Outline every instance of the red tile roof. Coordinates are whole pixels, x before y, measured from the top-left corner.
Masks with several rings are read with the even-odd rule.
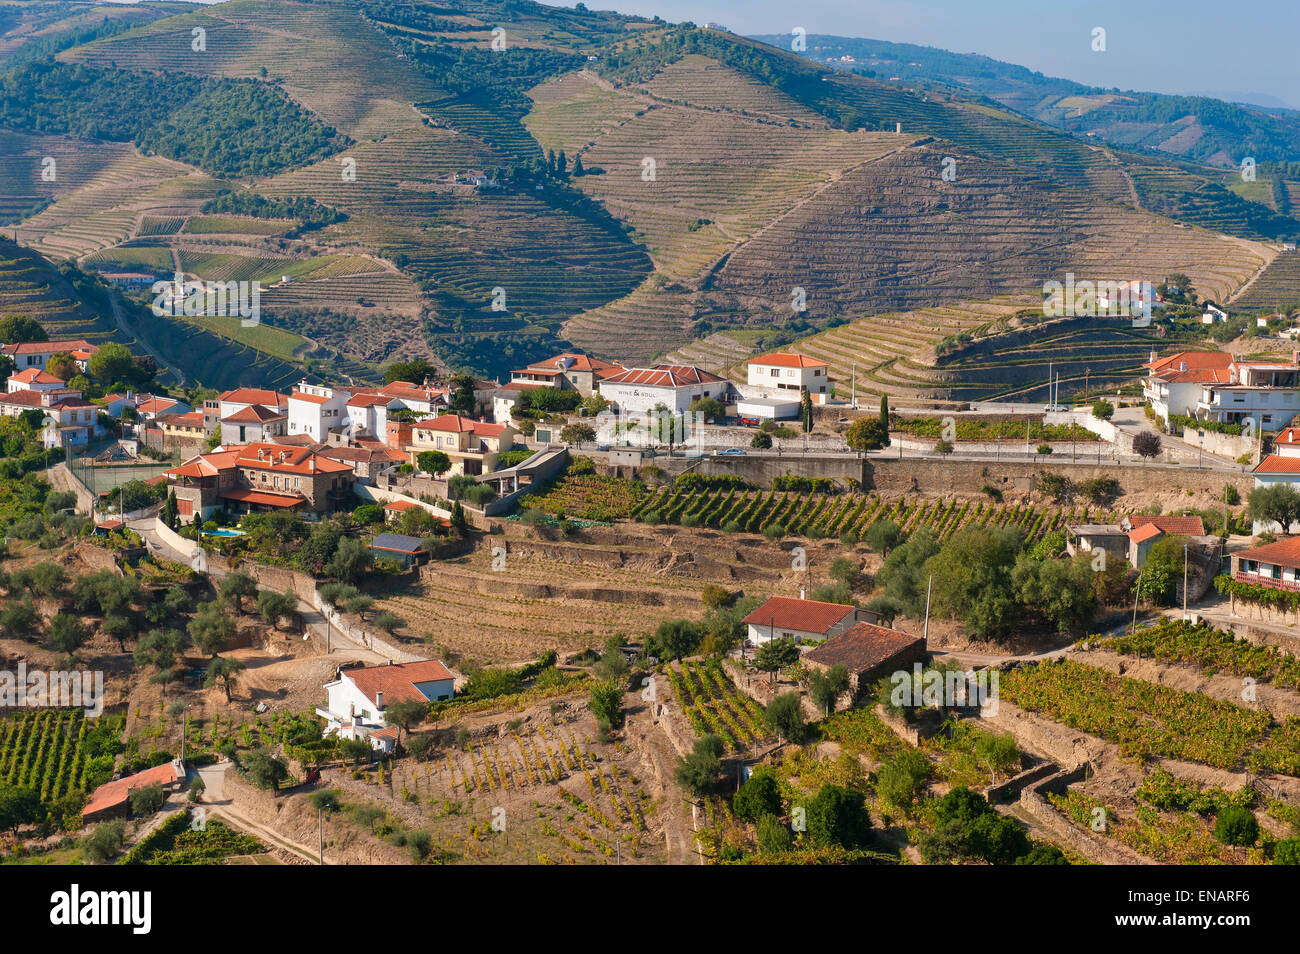
[[[384,505],[384,509],[396,512],[403,512],[410,509],[417,508],[419,505],[414,502],[405,500],[395,500]]]
[[[23,389],[18,391],[6,393],[0,393],[0,404],[19,405],[30,407],[42,407],[42,392],[27,389]]]
[[[290,400],[303,401],[316,404],[323,404],[327,403],[332,399],[322,396],[295,391],[290,394]]]
[[[383,692],[385,708],[392,703],[414,701],[420,702],[427,701],[425,696],[418,691],[415,684],[454,679],[454,675],[442,662],[435,660],[425,660],[420,662],[379,666],[344,671],[343,676],[351,680],[366,698],[377,705],[377,693]]]
[[[10,376],[10,380],[26,384],[65,384],[65,380],[43,370],[34,367]]]
[[[168,762],[122,779],[106,783],[97,788],[81,812],[84,817],[124,804],[133,790],[154,784],[169,785],[185,777],[184,769],[178,771],[176,762]]]
[[[777,629],[794,630],[805,632],[824,633],[856,611],[853,606],[786,597],[772,597],[746,617],[742,622],[760,627],[769,625]]]
[[[1254,469],[1253,473],[1278,474],[1300,474],[1300,457],[1286,456],[1271,454],[1266,456]]]
[[[922,637],[914,636],[905,632],[864,622],[859,622],[841,634],[808,652],[806,659],[827,666],[842,664],[853,674],[865,673],[891,660],[904,651],[923,643]]]
[[[455,414],[447,414],[433,419],[419,422],[413,425],[415,429],[450,432],[455,433],[473,433],[488,437],[494,437],[500,435],[505,429],[507,425],[478,421]]]
[[[248,489],[233,489],[220,492],[218,496],[224,499],[251,504],[289,508],[300,506],[307,502],[305,498]]]
[[[765,356],[748,359],[748,364],[759,364],[772,366],[805,368],[810,367],[828,367],[827,362],[805,356],[800,354],[777,352]]]
[[[284,420],[287,415],[272,410],[268,407],[260,404],[251,404],[220,420],[224,423],[247,424],[260,424],[278,420]]]
[[[565,362],[564,369],[585,372],[592,372],[616,369],[621,370],[622,366],[616,362],[610,362],[595,358],[579,352],[565,352],[550,359],[536,362],[528,366],[529,371],[538,371],[555,369],[559,367],[561,362]]]
[[[656,387],[670,387],[675,388],[710,383],[721,383],[723,379],[711,373],[695,367],[674,365],[658,365],[649,369],[627,369],[610,375],[602,380],[602,384],[623,384]]]
[[[239,403],[257,405],[263,405],[267,407],[283,407],[287,405],[287,395],[268,389],[241,387],[219,394],[219,400],[224,403]]]
[[[235,449],[238,455],[234,462],[234,466],[266,470],[277,473],[301,475],[313,473],[333,473],[352,472],[350,465],[324,457],[308,447],[295,446],[277,443],[259,442],[240,446]]]
[[[1130,531],[1128,535],[1130,540],[1134,543],[1140,543],[1155,537],[1161,536],[1164,532],[1160,528],[1153,524],[1145,524],[1145,525],[1137,527]]]
[[[195,411],[184,414],[176,415],[169,415],[159,421],[160,425],[164,426],[181,427],[202,427],[204,423],[204,414],[200,411]]]
[[[1247,559],[1296,568],[1300,568],[1300,537],[1286,537],[1275,542],[1240,552],[1234,555],[1241,559]]]
[[[1198,536],[1205,535],[1205,528],[1201,517],[1193,515],[1175,516],[1164,516],[1134,515],[1127,518],[1130,528],[1137,528],[1149,525],[1153,525],[1163,532],[1174,535],[1181,535]]]
[[[75,349],[88,351],[93,354],[98,351],[98,347],[89,343],[82,339],[72,339],[70,340],[54,340],[46,342],[29,342],[3,345],[0,349],[0,353],[11,355],[44,354],[52,354]]]

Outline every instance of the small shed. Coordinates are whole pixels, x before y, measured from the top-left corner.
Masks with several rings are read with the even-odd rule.
[[[380,533],[369,543],[369,549],[379,556],[397,560],[405,567],[409,567],[419,562],[426,553],[422,546],[423,542],[420,538],[391,533]]]
[[[737,401],[736,412],[739,417],[758,420],[782,420],[799,418],[800,409],[800,400],[796,399],[792,400],[771,398],[748,398]]]

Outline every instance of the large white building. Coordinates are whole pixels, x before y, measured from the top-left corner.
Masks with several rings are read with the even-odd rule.
[[[631,368],[609,375],[598,382],[599,396],[612,402],[620,413],[627,415],[646,415],[661,405],[673,414],[685,414],[694,400],[711,397],[725,405],[730,401],[732,389],[730,382],[716,375],[695,367],[674,365],[658,365],[647,369]]]
[[[288,397],[288,429],[286,433],[290,436],[306,434],[319,443],[327,443],[329,431],[342,428],[348,422],[347,401],[353,396],[350,391],[317,385],[310,385],[304,379]]]
[[[1275,431],[1287,426],[1300,411],[1300,358],[1295,353],[1288,359],[1237,359],[1225,352],[1182,352],[1159,360],[1154,354],[1147,364],[1148,374],[1144,384],[1144,396],[1158,416],[1167,424],[1170,416],[1187,416],[1223,424],[1238,424],[1252,420],[1256,431]]]
[[[801,399],[802,391],[808,391],[814,403],[825,404],[830,395],[829,367],[826,362],[799,354],[778,352],[751,359],[747,362],[748,369],[747,382],[751,387],[762,389],[767,397]]]
[[[454,694],[454,674],[439,660],[424,660],[418,662],[378,666],[338,671],[338,678],[324,686],[327,693],[327,706],[316,710],[316,714],[326,720],[325,734],[337,734],[342,738],[368,738],[374,747],[391,753],[397,737],[385,719],[385,711],[395,702],[429,702],[451,699]]]

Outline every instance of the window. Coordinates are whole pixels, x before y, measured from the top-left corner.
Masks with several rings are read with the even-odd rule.
[[[771,377],[779,377],[780,373],[778,368],[773,367],[771,370]]]

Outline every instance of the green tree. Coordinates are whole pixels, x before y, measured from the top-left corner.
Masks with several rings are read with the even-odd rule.
[[[94,379],[105,385],[132,380],[135,360],[130,351],[123,345],[116,342],[106,342],[101,344],[95,354],[91,356],[87,363],[87,370]]]
[[[279,784],[288,778],[288,769],[286,763],[265,750],[256,750],[247,754],[242,761],[241,767],[253,785],[260,789],[278,791]]]
[[[882,394],[879,407],[879,421],[887,434],[890,423],[890,413],[888,399],[888,395]]]
[[[757,829],[758,850],[762,854],[775,854],[787,851],[791,848],[792,840],[789,830],[777,816],[768,814],[761,817],[758,822]]]
[[[801,392],[800,413],[802,428],[805,433],[810,432],[813,427],[813,407],[811,393],[805,388]]]
[[[20,826],[37,822],[42,815],[40,797],[37,791],[0,780],[0,830],[7,830],[16,834]]]
[[[615,729],[620,728],[624,722],[623,701],[623,690],[620,685],[612,682],[600,682],[592,687],[590,695],[590,708],[597,721]]]
[[[194,617],[189,623],[187,627],[190,638],[196,648],[214,658],[235,638],[237,632],[235,622],[218,602],[212,601],[200,605]]]
[[[334,553],[327,565],[326,570],[331,578],[347,583],[356,583],[369,572],[373,565],[373,552],[359,539],[352,537],[345,537],[340,540]]]
[[[244,609],[244,600],[248,598],[255,598],[258,591],[256,578],[242,571],[236,570],[227,575],[219,584],[218,591],[220,598],[233,608],[236,613],[242,613]]]
[[[890,758],[877,769],[876,792],[881,801],[899,811],[910,814],[923,796],[934,770],[933,765],[920,750],[908,748],[901,751]]]
[[[776,696],[765,708],[765,721],[772,730],[785,741],[797,743],[802,741],[807,732],[798,693],[792,691]]]
[[[258,595],[258,612],[265,623],[279,629],[282,620],[293,620],[297,615],[297,596],[292,593],[280,593],[272,591],[260,591]]]
[[[49,338],[48,334],[38,321],[28,316],[19,314],[9,314],[0,317],[0,343],[9,344],[47,342]]]
[[[1252,846],[1258,840],[1260,827],[1253,813],[1247,808],[1234,805],[1226,805],[1220,811],[1215,821],[1214,830],[1215,838],[1225,844],[1236,846]]]
[[[771,681],[775,682],[775,674],[780,670],[796,663],[800,657],[799,649],[793,639],[788,637],[775,637],[763,642],[755,654],[754,665],[760,671],[770,673]]]
[[[717,399],[710,397],[701,397],[691,402],[688,409],[692,414],[701,413],[704,421],[711,423],[721,418],[724,413],[724,407]]]
[[[211,660],[207,669],[205,681],[205,687],[212,688],[219,684],[223,689],[228,705],[232,700],[232,688],[240,672],[245,669],[245,664],[241,661],[226,657],[216,657]]]
[[[416,457],[416,464],[421,471],[438,476],[449,471],[452,465],[450,458],[445,452],[435,450],[421,451]]]
[[[664,658],[678,660],[693,653],[699,645],[700,633],[695,624],[687,619],[671,619],[662,621],[657,628],[652,643],[654,654]]]
[[[771,771],[759,766],[737,792],[732,801],[733,811],[737,817],[756,823],[766,815],[777,816],[781,814],[782,804],[779,785],[776,777]]]
[[[754,434],[750,442],[751,447],[757,449],[770,449],[773,445],[773,440],[770,434],[761,431]]]
[[[79,618],[60,611],[50,621],[48,628],[48,636],[53,647],[62,653],[73,654],[89,640],[91,633],[89,628]]]
[[[863,846],[870,837],[870,818],[866,808],[864,794],[833,784],[823,786],[807,806],[806,822],[809,839],[817,847],[839,847],[851,849]]]
[[[1255,488],[1248,494],[1247,509],[1251,520],[1266,524],[1278,524],[1284,534],[1290,534],[1293,526],[1300,521],[1300,490],[1291,484],[1279,483]]]
[[[846,666],[842,664],[835,664],[825,671],[814,670],[811,677],[809,691],[814,703],[823,709],[827,717],[833,713],[837,699],[850,688],[850,677]]]
[[[152,815],[161,809],[166,800],[166,795],[160,783],[155,783],[134,789],[129,793],[129,802],[131,814],[136,817],[143,817]]]
[[[696,795],[703,795],[711,793],[718,787],[722,771],[721,756],[725,747],[720,737],[713,734],[707,734],[696,738],[691,753],[679,760],[674,772],[674,777],[678,783]]]
[[[1113,405],[1108,401],[1104,399],[1098,399],[1092,404],[1091,412],[1094,417],[1103,420],[1109,421],[1113,415],[1115,409]]]
[[[596,440],[596,429],[589,424],[581,422],[574,422],[563,427],[560,434],[560,440],[567,444],[575,444],[580,446],[584,443]]]
[[[958,532],[925,564],[923,572],[933,578],[933,609],[938,614],[961,619],[971,634],[984,638],[999,639],[1009,634],[1020,612],[1012,584],[1012,571],[1021,546],[1021,539],[1016,529],[968,527]]]
[[[849,448],[858,451],[865,451],[874,450],[889,446],[891,442],[887,428],[883,426],[879,418],[861,418],[849,426],[844,437]]]
[[[429,716],[429,708],[428,703],[415,700],[389,703],[384,710],[384,720],[387,724],[397,726],[399,730],[397,744],[401,745],[401,731],[405,729],[408,733],[423,722]]]
[[[126,826],[122,820],[113,820],[99,824],[81,843],[82,854],[93,864],[108,864],[120,853],[125,840]]]

